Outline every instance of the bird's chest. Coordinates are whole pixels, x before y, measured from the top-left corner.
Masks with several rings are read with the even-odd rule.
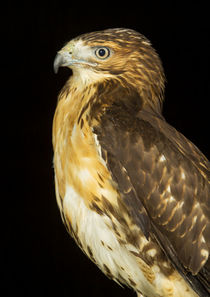
[[[136,248],[129,243],[126,246],[126,234],[122,231],[129,228],[124,219],[124,225],[118,221],[117,214],[119,217],[118,204],[118,199],[119,193],[110,173],[102,156],[100,144],[84,116],[79,119],[68,117],[63,114],[61,118],[58,112],[54,122],[54,160],[56,191],[57,201],[63,217],[69,231],[83,251],[97,264],[104,273],[115,280],[132,285],[129,281],[135,283],[135,279],[141,276],[144,281],[148,282],[145,278],[131,251],[138,252]]]
[[[143,293],[144,297],[191,297],[197,295],[187,293],[188,288],[177,274],[172,275],[172,281],[162,274],[157,264],[151,263],[149,266],[143,259],[145,254],[140,251],[146,248],[151,253],[155,252],[154,248],[149,249],[151,242],[147,241],[143,235],[140,241],[140,247],[138,248],[130,243],[129,240],[123,240],[123,231],[120,225],[115,220],[115,225],[112,218],[103,213],[98,213],[86,206],[83,198],[75,190],[72,186],[67,186],[65,196],[63,202],[63,206],[65,219],[71,234],[85,254],[110,278],[119,283],[125,284],[131,287],[139,293]],[[180,282],[180,292],[175,290],[173,282],[173,277],[175,282]]]
[[[65,223],[69,231],[85,254],[109,277],[118,282],[124,283],[134,288],[142,282],[150,293],[154,290],[151,283],[154,279],[154,274],[148,266],[140,258],[136,260],[135,256],[139,251],[126,237],[125,229],[129,229],[128,225],[118,221],[117,215],[115,216],[113,209],[118,209],[117,200],[119,194],[115,187],[105,163],[102,158],[99,145],[96,137],[92,134],[87,135],[83,132],[79,131],[77,126],[74,126],[66,142],[68,143],[68,151],[65,152],[65,158],[60,152],[63,148],[57,148],[59,152],[55,153],[55,164],[57,196],[58,203]],[[139,231],[139,240],[142,235],[142,243],[145,241],[144,236]],[[62,174],[60,178],[59,171],[62,167]],[[60,195],[62,187],[63,187],[63,196]]]
[[[77,114],[71,113],[70,117],[65,114],[65,110],[62,105],[57,111],[54,121],[54,165],[55,173],[56,195],[58,204],[65,221],[67,222],[68,228],[79,244],[79,242],[83,242],[81,247],[87,251],[91,246],[92,234],[99,235],[103,230],[102,226],[97,220],[101,219],[106,210],[106,206],[104,205],[104,201],[114,207],[117,205],[118,192],[101,153],[101,148],[97,138],[87,120],[87,116],[78,112]],[[106,233],[110,227],[103,223],[107,228]]]
[[[61,199],[64,199],[67,187],[70,186],[83,198],[85,204],[90,207],[96,199],[98,202],[103,195],[111,199],[113,195],[116,196],[116,190],[111,182],[111,176],[103,159],[101,153],[101,148],[98,142],[97,137],[94,133],[84,117],[80,117],[82,118],[73,122],[69,119],[63,119],[63,122],[57,136],[57,141],[54,152],[54,161],[55,173]]]
[[[73,186],[76,191],[83,197],[85,197],[85,204],[92,200],[90,193],[95,194],[98,192],[99,184],[99,179],[106,179],[108,172],[106,165],[101,156],[100,146],[98,143],[97,138],[88,122],[89,110],[89,104],[87,103],[79,104],[79,98],[83,96],[80,92],[79,94],[69,97],[72,99],[62,99],[58,104],[55,115],[53,125],[54,165],[55,173],[61,199],[65,198],[64,197],[67,185]],[[100,174],[104,176],[103,178]]]
[[[68,186],[66,192],[63,205],[65,218],[67,222],[71,221],[70,229],[73,236],[77,243],[80,247],[91,260],[107,275],[111,278],[116,280],[118,277],[118,271],[120,263],[120,259],[123,255],[122,252],[122,248],[113,230],[113,226],[112,221],[109,217],[102,213],[98,213],[86,206],[84,200],[75,190],[72,186]],[[124,264],[120,266],[123,266],[125,270]]]
[[[115,221],[104,213],[98,213],[85,205],[83,197],[78,194],[73,187],[68,186],[66,192],[63,203],[65,219],[72,235],[80,247],[91,260],[110,278],[119,283],[125,284],[140,292],[142,290],[148,293],[151,297],[159,296],[154,293],[153,283],[155,279],[155,275],[151,268],[140,258],[134,256],[139,253],[138,249],[123,238],[124,236],[121,226]]]

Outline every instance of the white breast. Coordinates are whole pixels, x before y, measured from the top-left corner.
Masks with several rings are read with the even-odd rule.
[[[142,292],[143,296],[156,297],[169,297],[196,297],[197,295],[186,283],[180,275],[176,271],[171,280],[160,272],[159,267],[155,265],[151,268],[155,274],[155,278],[152,283],[147,280],[141,270],[136,257],[129,251],[139,252],[135,247],[129,244],[125,245],[120,244],[115,234],[111,219],[105,215],[101,215],[93,211],[86,206],[81,196],[71,187],[67,185],[63,205],[64,216],[71,222],[71,226],[79,239],[83,250],[91,259],[90,252],[94,261],[101,270],[117,282],[119,281],[128,285],[138,292]],[[131,281],[132,279],[134,285],[133,286]],[[110,270],[110,274],[106,272]]]
[[[75,191],[72,187],[68,186],[66,190],[63,206],[65,216],[71,218],[72,226],[73,229],[79,238],[83,249],[88,256],[90,249],[96,263],[103,272],[106,273],[108,268],[112,274],[112,278],[116,281],[120,280],[121,281],[131,285],[128,280],[130,278],[137,284],[141,291],[147,292],[148,296],[154,297],[159,295],[154,294],[154,289],[144,276],[139,267],[134,256],[129,251],[127,247],[120,244],[115,235],[110,218],[105,215],[102,216],[88,208],[81,197]],[[129,245],[129,249],[138,252],[134,247]]]

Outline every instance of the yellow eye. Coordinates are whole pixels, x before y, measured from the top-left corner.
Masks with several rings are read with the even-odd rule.
[[[95,51],[95,56],[96,54],[97,58],[101,59],[105,60],[104,59],[108,58],[110,54],[110,50],[108,48],[104,47],[99,47],[101,48],[97,48]]]

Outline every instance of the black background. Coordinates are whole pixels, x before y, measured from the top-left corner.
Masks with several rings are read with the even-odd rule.
[[[1,155],[2,173],[1,213],[2,221],[2,251],[3,272],[1,296],[57,296],[61,297],[80,296],[107,296],[111,297],[136,296],[130,289],[123,289],[105,277],[83,254],[77,247],[67,233],[62,223],[55,200],[52,161],[51,128],[58,93],[70,74],[69,70],[61,69],[58,75],[54,75],[52,66],[55,55],[65,42],[82,33],[112,27],[127,27],[135,29],[148,37],[161,57],[167,77],[166,96],[163,113],[169,123],[174,126],[197,145],[206,156],[210,158],[209,142],[209,30],[208,9],[200,2],[190,3],[185,7],[179,2],[161,5],[151,1],[127,2],[99,1],[91,3],[78,2],[78,6],[69,1],[31,2],[7,1],[7,7],[1,7],[1,72],[2,76],[1,121],[1,147],[3,151]]]

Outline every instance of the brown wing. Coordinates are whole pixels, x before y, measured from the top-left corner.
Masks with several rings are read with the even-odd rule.
[[[202,296],[207,296],[209,289],[209,262],[207,261],[210,248],[210,169],[209,162],[195,146],[166,122],[162,117],[146,111],[139,112],[136,116],[128,111],[124,112],[122,106],[113,104],[111,108],[102,116],[100,125],[94,128],[96,133],[114,180],[118,183],[121,194],[124,188],[123,179],[126,175],[136,194],[145,208],[151,223],[142,227],[144,234],[148,232],[150,236],[155,237],[166,254],[179,271],[190,283],[194,289]],[[138,218],[138,203],[122,194],[124,201],[133,212],[134,218]]]

